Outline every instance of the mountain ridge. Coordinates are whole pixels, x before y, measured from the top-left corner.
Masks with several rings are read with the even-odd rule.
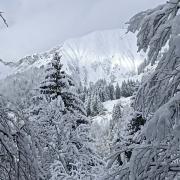
[[[86,86],[89,82],[94,82],[101,78],[105,78],[109,81],[118,81],[118,79],[130,78],[137,73],[137,67],[143,59],[141,55],[136,52],[136,39],[134,35],[130,34],[126,34],[125,30],[119,29],[113,30],[96,31],[81,37],[66,40],[63,44],[53,48],[46,52],[38,53],[22,58],[16,62],[6,62],[0,59],[0,80],[10,75],[23,72],[31,68],[36,67],[40,68],[45,66],[51,59],[54,53],[57,52],[61,53],[63,55],[62,60],[64,67],[68,73],[75,77],[79,80]]]

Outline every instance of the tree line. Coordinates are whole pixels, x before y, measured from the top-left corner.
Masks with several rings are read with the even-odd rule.
[[[94,83],[90,83],[89,87],[88,88],[86,87],[83,88],[81,84],[79,90],[78,88],[78,92],[80,95],[81,99],[85,104],[86,111],[88,116],[95,116],[99,114],[103,113],[104,110],[103,103],[104,102],[111,100],[117,100],[121,98],[122,97],[128,97],[133,96],[133,95],[137,90],[139,86],[139,81],[135,80],[128,79],[127,81],[124,80],[121,85],[121,87],[117,82],[115,85],[112,83],[108,83],[105,79],[101,79]]]

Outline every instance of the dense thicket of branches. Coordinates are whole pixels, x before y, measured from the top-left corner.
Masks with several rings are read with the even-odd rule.
[[[179,12],[180,4],[180,0],[171,0],[153,9],[139,13],[132,18],[128,23],[129,25],[128,30],[132,32],[138,31],[137,38],[137,43],[139,50],[148,51],[148,57],[145,65],[159,63],[153,73],[143,84],[138,91],[134,105],[135,110],[141,112],[148,120],[137,137],[143,140],[140,144],[133,144],[128,146],[122,147],[112,155],[112,160],[116,159],[121,154],[130,150],[133,152],[129,162],[125,163],[109,176],[109,179],[153,179],[179,179],[180,165],[179,153],[180,149],[179,138],[180,121],[179,110],[180,105],[179,96],[180,73],[179,69],[180,65],[180,19]],[[164,47],[166,47],[166,51],[164,51]]]
[[[157,8],[140,13],[132,18],[129,22],[129,31],[134,32],[137,30],[139,30],[137,37],[138,39],[138,43],[139,51],[141,50],[148,51],[148,55],[147,64],[149,63],[153,64],[158,59],[159,61],[158,65],[155,71],[149,80],[145,82],[143,86],[140,89],[138,95],[136,99],[136,110],[143,111],[146,115],[151,112],[155,112],[160,106],[168,101],[175,93],[179,91],[179,86],[178,88],[179,80],[179,42],[179,18],[178,14],[179,8],[179,1],[172,0],[164,4],[157,7]],[[161,58],[156,58],[162,52],[165,45],[170,48],[163,54]],[[143,18],[138,18],[143,15]]]
[[[16,107],[1,96],[0,99],[0,175],[1,179],[7,180],[11,179],[24,180],[35,180],[41,178],[43,178],[42,173],[38,164],[37,155],[36,142],[34,138],[34,134],[31,129],[32,125],[27,116],[21,111],[16,108]]]

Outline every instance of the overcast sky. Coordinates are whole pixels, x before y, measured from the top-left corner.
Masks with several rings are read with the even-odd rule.
[[[0,0],[1,8],[0,10],[5,12],[5,16],[9,24],[9,28],[6,28],[1,22],[0,26],[1,30],[0,35],[0,58],[9,61],[14,61],[26,55],[29,55],[36,52],[41,52],[49,49],[61,43],[65,40],[71,38],[80,36],[96,30],[118,28],[134,14],[142,10],[154,7],[159,4],[166,2],[166,0]]]

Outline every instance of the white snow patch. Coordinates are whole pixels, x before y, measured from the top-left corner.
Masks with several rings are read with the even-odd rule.
[[[125,132],[126,131],[124,131],[127,124],[132,118],[133,109],[134,108],[130,107],[131,99],[131,97],[126,98],[122,97],[122,98],[118,100],[108,101],[103,103],[104,106],[106,110],[103,115],[99,115],[95,117],[92,117],[92,121],[91,134],[92,136],[95,140],[96,144],[97,152],[103,157],[109,153],[110,149],[110,143],[111,143],[109,138],[111,137],[109,135],[110,131],[110,122],[112,118],[113,106],[120,102],[121,102],[122,108],[122,120],[124,120],[120,123],[122,124],[121,129],[121,135],[124,136]]]
[[[115,105],[120,102],[125,112],[128,113],[128,111],[126,111],[126,109],[130,110],[131,97],[126,98],[122,97],[121,99],[117,100],[107,101],[103,103],[104,107],[106,110],[103,115],[99,115],[94,117],[92,117],[93,127],[98,126],[98,132],[99,134],[101,134],[100,131],[104,132],[105,131],[109,128],[111,117],[112,119],[112,113],[114,105]]]
[[[107,111],[107,112],[112,113],[114,105],[116,105],[119,101],[120,103],[120,99],[116,100],[110,100],[103,103],[104,107]]]

